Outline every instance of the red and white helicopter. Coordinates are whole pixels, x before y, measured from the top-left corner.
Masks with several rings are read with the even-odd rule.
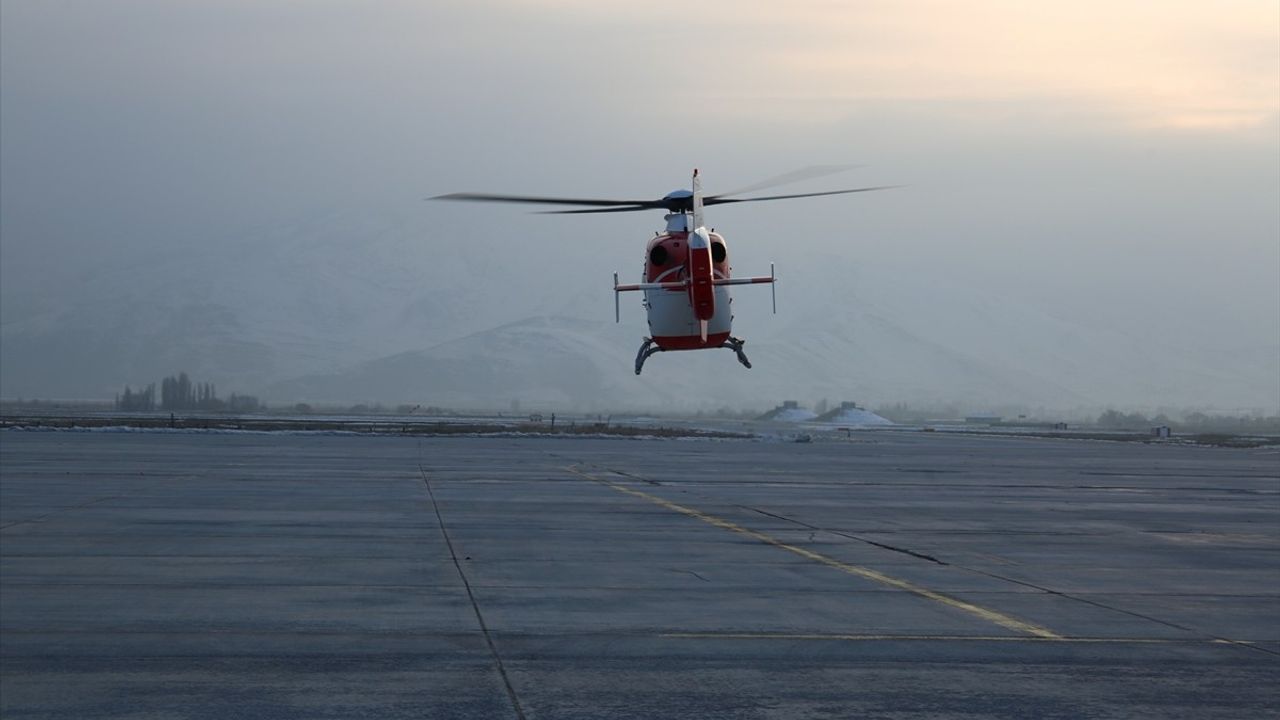
[[[473,193],[454,193],[431,198],[437,200],[449,200],[586,206],[586,209],[547,211],[552,214],[580,214],[666,209],[666,229],[648,241],[642,283],[620,285],[614,272],[615,319],[620,321],[619,292],[643,291],[650,335],[644,338],[635,360],[635,373],[639,375],[647,358],[658,352],[720,348],[732,349],[745,367],[752,367],[743,350],[744,341],[731,335],[731,300],[728,285],[773,284],[777,281],[771,262],[770,276],[732,277],[725,237],[707,229],[703,217],[703,206],[866,192],[896,187],[892,185],[807,193],[745,198],[728,197],[820,175],[843,171],[852,166],[819,166],[798,170],[727,194],[704,196],[698,170],[693,171],[691,190],[676,190],[657,200],[620,200],[526,196]]]

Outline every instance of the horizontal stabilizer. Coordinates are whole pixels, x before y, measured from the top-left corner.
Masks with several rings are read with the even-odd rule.
[[[774,283],[777,279],[767,276],[760,276],[756,277],[720,278],[713,279],[712,284],[716,286],[733,285],[760,284]]]
[[[614,292],[663,289],[667,290],[686,289],[689,285],[688,281],[644,283],[622,285],[615,285]]]
[[[773,263],[771,263],[771,276],[765,276],[746,277],[732,278],[718,278],[713,280],[712,284],[716,286],[757,284],[770,284],[772,287],[777,281],[776,274]],[[771,287],[771,289],[774,293],[773,300],[773,311],[776,315],[776,290]]]
[[[615,308],[615,321],[620,323],[620,316],[619,293],[625,291],[656,290],[678,290],[687,289],[690,283],[688,281],[645,283],[622,285],[618,283],[618,275],[615,271],[614,276]]]

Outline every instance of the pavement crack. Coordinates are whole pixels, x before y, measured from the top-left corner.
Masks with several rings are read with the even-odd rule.
[[[853,534],[840,531],[827,529],[774,513],[748,506],[738,506],[744,509],[763,515],[795,524],[812,530],[808,539],[813,542],[816,532],[826,532],[874,546],[883,549],[907,555],[943,566],[951,564],[935,557],[909,549],[878,542]]]
[[[1280,656],[1280,653],[1253,644],[1219,636],[1212,633],[1206,633],[1197,629],[1105,603],[1033,583],[970,567],[957,565],[961,569],[991,578],[1037,590],[1044,593],[1110,611],[1119,613],[1151,622],[1181,631],[1208,637],[1214,641],[1268,654]]]
[[[607,471],[619,476],[649,484],[655,486],[662,486],[664,483],[637,475],[625,471],[614,469],[606,469]]]
[[[854,535],[838,531],[828,531],[834,534],[853,539],[884,549],[904,554],[933,563],[944,566],[948,566],[951,564],[933,556],[908,549],[878,542]]]
[[[507,672],[503,661],[477,601],[470,583],[463,569],[445,524],[428,475],[424,467],[419,465],[419,470],[438,522],[441,533],[448,549],[453,563],[460,577],[486,643],[495,662],[496,668],[503,683],[516,716],[518,720],[526,720],[526,716]]]
[[[19,520],[0,526],[0,531],[6,530],[20,525],[40,523],[55,515],[85,508],[120,497],[119,495],[113,495],[96,499],[75,505],[54,510],[37,517],[24,520]]]

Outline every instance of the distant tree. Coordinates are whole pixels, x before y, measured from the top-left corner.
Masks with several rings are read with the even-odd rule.
[[[206,411],[220,411],[226,408],[226,404],[216,396],[216,387],[211,383],[198,383],[196,386],[196,399],[194,404],[194,408]]]
[[[151,383],[146,389],[139,392],[132,391],[131,387],[126,386],[122,395],[118,395],[116,399],[116,409],[124,411],[150,411],[155,409],[155,384]]]
[[[185,372],[181,372],[176,376],[165,377],[161,385],[161,409],[172,411],[198,409],[214,409],[214,399],[212,385],[204,384],[193,384],[189,376]]]
[[[1096,422],[1099,427],[1115,429],[1146,429],[1152,426],[1153,421],[1141,413],[1125,413],[1110,409],[1100,415]]]

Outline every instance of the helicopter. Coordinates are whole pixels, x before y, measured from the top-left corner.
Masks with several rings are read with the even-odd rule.
[[[766,201],[876,191],[898,186],[878,186],[795,194],[743,198],[729,197],[812,177],[846,170],[854,166],[814,166],[789,173],[728,193],[704,196],[698,169],[693,169],[691,189],[677,189],[656,200],[622,200],[512,195],[464,192],[436,196],[429,199],[438,200],[584,206],[578,209],[543,211],[547,214],[578,214],[624,212],[664,209],[666,227],[647,242],[642,283],[620,284],[618,273],[614,272],[615,322],[620,322],[620,293],[642,291],[650,335],[643,338],[635,360],[635,373],[640,376],[646,359],[658,352],[725,348],[733,351],[744,368],[752,368],[744,350],[745,341],[731,334],[732,317],[729,285],[769,284],[773,293],[773,312],[777,312],[775,284],[777,280],[773,262],[768,276],[732,277],[725,238],[704,223],[704,207],[722,204]]]

